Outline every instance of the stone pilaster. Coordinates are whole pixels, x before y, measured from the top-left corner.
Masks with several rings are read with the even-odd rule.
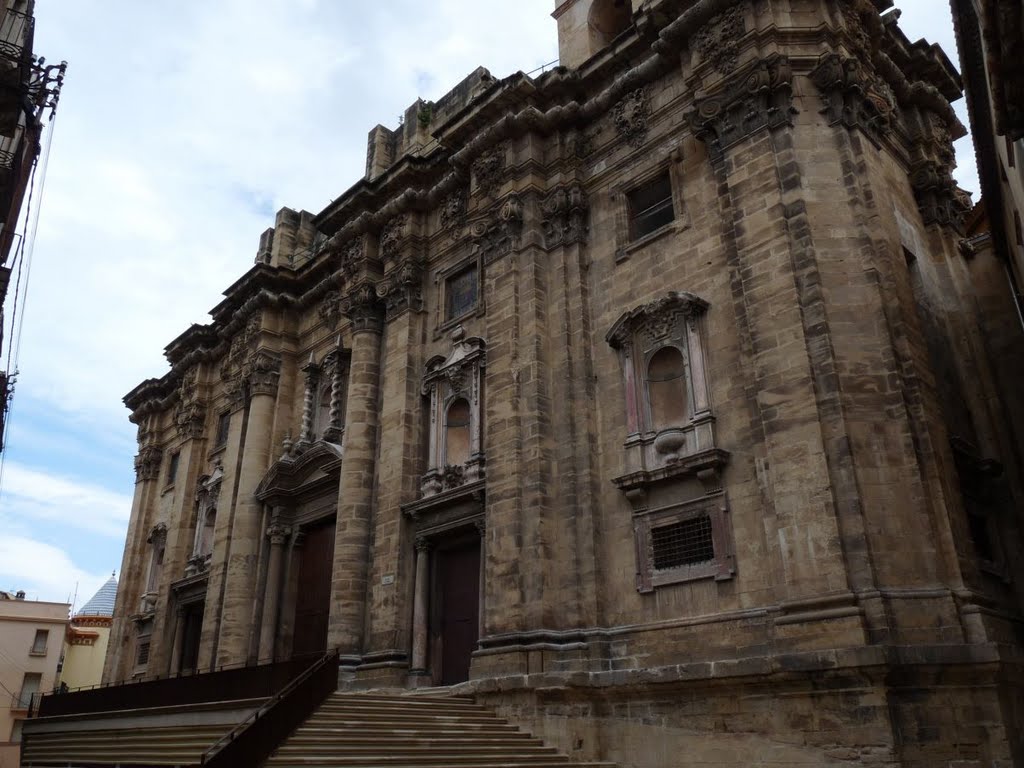
[[[349,390],[345,422],[344,459],[341,466],[334,555],[328,646],[340,648],[343,662],[359,657],[363,649],[365,607],[369,569],[369,537],[372,521],[374,476],[377,438],[383,311],[373,286],[364,284],[353,289],[341,300],[341,312],[349,318],[352,336]]]

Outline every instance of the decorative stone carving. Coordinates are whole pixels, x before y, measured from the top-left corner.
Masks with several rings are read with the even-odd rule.
[[[383,307],[373,283],[368,281],[362,281],[346,293],[339,301],[339,313],[349,319],[353,333],[366,331],[380,333],[383,329]]]
[[[544,235],[545,247],[549,249],[561,246],[586,243],[588,231],[588,210],[589,206],[586,194],[581,185],[577,183],[566,187],[557,188],[547,196],[541,204],[541,225]]]
[[[650,110],[646,88],[642,87],[630,92],[615,105],[612,110],[612,119],[620,138],[627,142],[631,147],[638,148],[643,145],[648,129],[648,118]]]
[[[152,481],[158,478],[163,452],[162,448],[152,445],[148,445],[141,448],[135,459],[134,463],[136,474],[136,482]]]
[[[482,421],[481,382],[486,363],[485,343],[477,337],[466,338],[460,325],[452,333],[452,349],[448,357],[436,356],[429,361],[423,381],[423,394],[430,396],[429,466],[421,481],[421,493],[424,498],[458,488],[484,479],[485,461],[482,449]],[[451,404],[459,399],[464,399],[469,407],[469,445],[468,458],[462,465],[448,461],[446,419]]]
[[[692,324],[696,318],[704,314],[709,306],[707,302],[699,297],[686,292],[670,292],[664,296],[624,313],[608,333],[606,339],[613,348],[622,349],[635,336],[640,337],[645,345],[649,346],[666,340],[682,332],[686,324]]]
[[[147,539],[147,542],[158,547],[166,544],[167,532],[167,525],[161,521],[155,525],[151,530],[150,534]]]
[[[493,197],[498,190],[504,177],[508,144],[503,142],[486,151],[474,160],[471,167],[476,191],[485,197]]]
[[[816,66],[810,73],[811,79],[822,95],[824,106],[821,112],[827,116],[831,124],[840,123],[848,127],[858,127],[864,130],[872,140],[876,142],[890,130],[896,114],[897,107],[896,98],[888,84],[871,73],[859,60],[841,56],[835,53],[826,53],[820,57]]]
[[[745,32],[743,10],[743,4],[737,3],[708,21],[697,33],[695,37],[696,48],[702,59],[710,64],[718,72],[728,74],[735,70],[738,62],[739,42]]]
[[[424,270],[420,263],[412,259],[406,259],[383,278],[376,286],[377,296],[385,301],[386,318],[390,320],[408,310],[417,311],[421,310],[423,305],[423,278]]]
[[[220,377],[225,381],[235,378],[245,361],[257,348],[262,325],[262,313],[256,310],[247,319],[242,329],[232,337],[228,353],[221,362]]]
[[[390,260],[399,258],[406,238],[409,220],[405,214],[400,214],[389,220],[381,231],[379,243],[381,257]]]
[[[204,429],[207,413],[206,405],[198,401],[194,401],[187,403],[179,403],[175,412],[175,423],[179,436],[186,439],[197,439],[203,436]]]
[[[910,181],[923,220],[926,225],[936,224],[949,227],[962,234],[964,230],[964,219],[973,207],[969,195],[958,187],[947,169],[935,163],[922,162],[912,171]]]
[[[440,226],[442,230],[448,231],[450,237],[457,238],[465,228],[467,215],[467,192],[465,188],[460,188],[445,198],[440,207]]]
[[[318,311],[319,316],[326,326],[332,330],[336,328],[341,318],[340,307],[340,294],[336,289],[326,294],[320,304]]]
[[[473,249],[482,255],[485,265],[504,255],[517,249],[523,221],[523,205],[518,195],[512,193],[498,206],[492,209],[488,218],[476,221],[472,226]]]
[[[792,104],[792,73],[787,58],[776,55],[755,62],[741,73],[735,76],[716,93],[695,100],[695,108],[686,115],[696,137],[707,145],[710,160],[716,165],[723,160],[725,150],[762,129],[772,129],[791,123],[791,117],[796,111]]]
[[[363,235],[358,235],[342,245],[339,252],[339,270],[346,283],[350,283],[358,277],[365,263],[365,244]]]

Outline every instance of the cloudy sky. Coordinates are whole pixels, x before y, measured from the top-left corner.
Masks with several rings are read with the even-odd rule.
[[[134,481],[135,432],[120,398],[140,381],[167,371],[162,348],[192,323],[205,322],[221,291],[251,266],[261,234],[281,206],[318,211],[363,175],[367,133],[377,122],[395,128],[399,116],[418,96],[435,100],[479,64],[498,77],[533,69],[558,57],[552,0],[384,0],[373,4],[344,0],[192,0],[152,3],[135,0],[37,0],[36,51],[52,62],[68,59],[69,69],[56,120],[34,255],[0,493],[0,589],[25,589],[30,598],[64,601],[77,591],[81,605],[120,564]],[[908,35],[938,42],[956,59],[948,7],[940,0],[902,0],[902,24]],[[959,182],[973,193],[978,189],[970,145],[961,140]]]

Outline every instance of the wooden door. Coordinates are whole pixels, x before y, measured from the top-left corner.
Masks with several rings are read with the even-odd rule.
[[[451,549],[438,550],[438,582],[440,610],[441,684],[448,685],[468,680],[472,653],[476,648],[479,637],[479,608],[480,546],[478,540],[471,543]]]
[[[180,620],[184,622],[182,632],[182,644],[178,672],[187,673],[197,671],[204,606],[203,602],[188,604]]]
[[[301,549],[294,627],[293,656],[322,653],[326,651],[328,629],[335,534],[335,520],[304,529],[305,538]]]

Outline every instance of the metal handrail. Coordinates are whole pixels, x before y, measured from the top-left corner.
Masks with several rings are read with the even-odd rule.
[[[259,721],[290,697],[327,665],[333,663],[336,667],[339,656],[338,648],[324,655],[246,718],[204,752],[201,758],[201,765],[210,765],[250,727]],[[307,698],[308,712],[304,713],[296,710],[290,712],[298,719],[304,719],[327,696],[322,696],[319,700],[314,697]],[[330,689],[336,688],[336,676]]]

